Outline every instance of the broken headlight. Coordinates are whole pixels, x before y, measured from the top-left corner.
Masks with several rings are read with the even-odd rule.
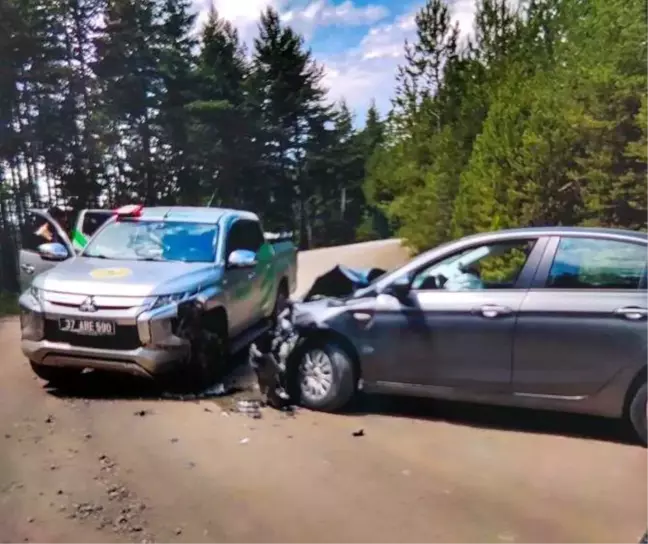
[[[178,303],[188,298],[190,294],[186,292],[174,294],[158,296],[151,306],[150,309],[152,310],[166,306],[171,304]]]

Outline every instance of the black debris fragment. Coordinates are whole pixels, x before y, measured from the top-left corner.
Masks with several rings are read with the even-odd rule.
[[[306,294],[303,299],[305,302],[324,297],[341,297],[350,295],[356,290],[367,286],[377,278],[385,273],[385,270],[377,268],[361,269],[353,269],[342,265],[338,265],[316,279],[311,288]]]
[[[50,424],[54,422],[54,416],[50,414],[50,415],[47,416],[44,421],[45,423]]]
[[[359,429],[359,430],[352,432],[352,436],[355,437],[361,437],[365,435],[365,433],[363,429]]]
[[[135,416],[143,417],[149,415],[151,415],[153,412],[150,410],[146,409],[142,409],[135,412],[134,413]]]
[[[172,443],[176,443],[180,440],[178,438],[174,437],[175,438],[171,438],[170,441]]]

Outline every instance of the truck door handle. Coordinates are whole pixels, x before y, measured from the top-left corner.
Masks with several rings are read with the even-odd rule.
[[[503,316],[512,314],[513,310],[511,308],[504,306],[491,304],[487,304],[480,307],[473,309],[472,314],[481,314],[483,317],[491,319],[495,318],[499,316]]]
[[[256,273],[254,272],[250,272],[247,277],[249,281],[250,280],[251,280],[255,278],[256,277]]]
[[[23,264],[19,267],[27,274],[31,274],[30,275],[34,273],[35,269],[32,265],[27,264]]]
[[[648,314],[648,310],[644,308],[636,307],[623,307],[615,310],[614,313],[615,316],[634,321],[644,319]]]

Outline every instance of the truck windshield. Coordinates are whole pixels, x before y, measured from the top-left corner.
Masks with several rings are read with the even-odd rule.
[[[120,260],[143,260],[197,262],[213,262],[215,258],[215,245],[218,229],[217,225],[187,222],[143,221],[122,220],[109,224],[93,238],[81,255],[87,257]]]

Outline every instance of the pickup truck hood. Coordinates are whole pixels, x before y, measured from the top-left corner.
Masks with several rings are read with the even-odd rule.
[[[102,296],[145,297],[181,293],[208,284],[214,284],[222,279],[223,268],[210,263],[196,263],[149,261],[123,261],[76,257],[36,277],[33,283],[34,287],[49,291],[71,294],[81,294]]]

